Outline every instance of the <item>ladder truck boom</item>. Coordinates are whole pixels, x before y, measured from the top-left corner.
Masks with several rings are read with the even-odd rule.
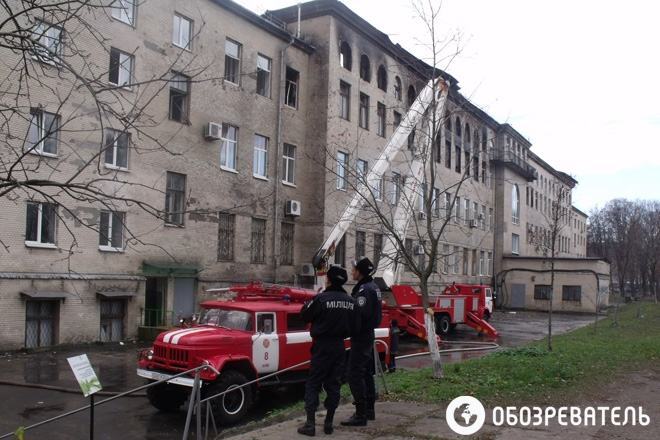
[[[327,269],[329,257],[334,254],[335,248],[347,231],[364,205],[370,188],[377,184],[384,174],[391,166],[392,161],[403,149],[411,132],[422,119],[431,104],[435,101],[437,109],[443,112],[449,88],[448,82],[441,78],[432,80],[423,88],[395,131],[363,181],[359,182],[356,191],[328,236],[313,258],[312,262],[317,275],[323,275]],[[423,169],[422,161],[414,161],[412,166],[417,166]],[[397,207],[397,212],[402,211],[401,207]],[[405,214],[401,212],[401,218]]]

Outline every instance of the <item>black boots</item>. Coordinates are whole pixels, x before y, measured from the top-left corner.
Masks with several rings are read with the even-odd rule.
[[[367,426],[366,408],[366,404],[363,402],[356,402],[356,409],[355,413],[350,418],[346,420],[341,422],[341,425],[346,426]]]
[[[334,430],[333,426],[333,422],[335,410],[334,409],[332,410],[327,410],[327,411],[324,423],[324,433],[328,435],[332,434]]]
[[[315,436],[315,412],[307,411],[307,417],[306,421],[304,425],[298,428],[297,432],[303,435],[311,436]]]

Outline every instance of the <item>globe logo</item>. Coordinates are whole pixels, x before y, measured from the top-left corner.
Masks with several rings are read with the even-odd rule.
[[[485,409],[482,403],[477,399],[471,396],[460,396],[451,401],[446,410],[446,420],[450,428],[456,433],[460,435],[472,435],[481,429],[485,421]]]

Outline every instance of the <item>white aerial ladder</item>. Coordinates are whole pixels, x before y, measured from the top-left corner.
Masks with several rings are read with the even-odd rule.
[[[365,178],[358,182],[357,190],[323,244],[314,256],[313,263],[317,277],[323,275],[328,267],[328,260],[334,253],[336,247],[365,204],[371,188],[378,184],[386,171],[390,168],[394,159],[407,145],[409,135],[426,114],[435,97],[436,114],[439,118],[443,115],[449,91],[449,83],[440,77],[432,80],[423,88],[384,148],[382,152]],[[414,153],[410,165],[411,178],[408,184],[403,185],[402,193],[394,212],[393,221],[393,233],[399,237],[404,236],[413,213],[403,201],[413,199],[424,176],[424,164],[431,162]],[[396,254],[396,242],[388,235],[384,241],[380,260],[377,264],[377,272],[375,276],[382,278],[389,287],[400,279],[394,259],[390,257]],[[421,149],[430,155],[431,147]],[[432,142],[433,136],[427,136],[428,142]]]

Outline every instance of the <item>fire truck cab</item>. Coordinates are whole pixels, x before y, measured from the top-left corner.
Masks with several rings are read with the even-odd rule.
[[[197,323],[191,327],[174,329],[161,333],[154,342],[152,348],[141,353],[136,374],[151,381],[162,380],[179,373],[207,363],[213,366],[220,374],[207,370],[202,370],[202,397],[214,395],[247,382],[286,369],[290,370],[263,379],[256,384],[237,389],[211,401],[215,419],[224,424],[232,424],[244,417],[255,400],[259,387],[290,384],[305,381],[310,364],[295,366],[310,360],[311,338],[308,325],[303,322],[300,312],[303,304],[315,295],[314,291],[287,287],[267,287],[256,283],[245,286],[235,286],[228,290],[236,295],[232,300],[214,300],[201,303],[202,312]],[[188,398],[194,378],[183,376],[163,384],[148,388],[147,395],[153,406],[164,411],[178,410]],[[389,328],[376,329],[376,337],[387,343],[378,345],[383,354],[386,350],[389,334]]]

